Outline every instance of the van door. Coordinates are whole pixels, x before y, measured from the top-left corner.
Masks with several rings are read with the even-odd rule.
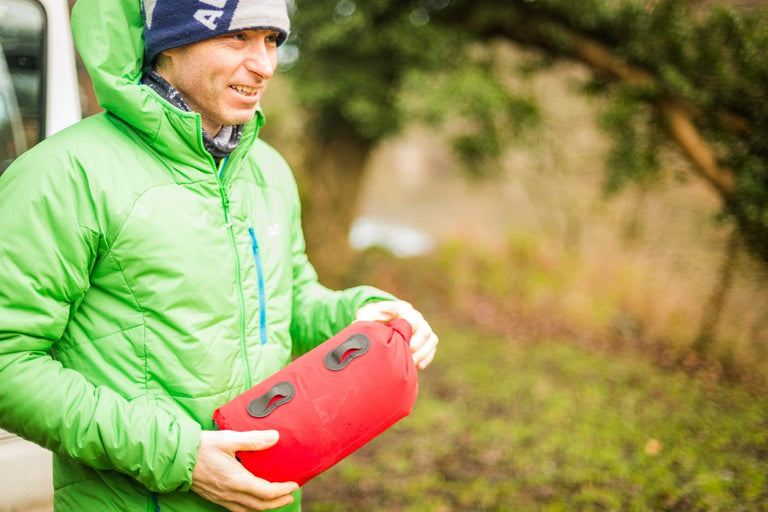
[[[18,156],[30,146],[28,139],[33,144],[42,137],[40,118],[41,97],[43,78],[43,25],[45,17],[40,4],[26,0],[0,0],[0,173]]]
[[[7,168],[11,161],[27,149],[27,144],[13,86],[5,59],[2,44],[0,44],[0,174]]]

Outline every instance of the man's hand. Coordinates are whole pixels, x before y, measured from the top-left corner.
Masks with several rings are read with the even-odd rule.
[[[191,490],[208,500],[224,507],[233,512],[245,512],[269,510],[290,504],[293,500],[291,493],[299,488],[298,484],[292,482],[282,483],[272,483],[256,477],[244,468],[236,458],[236,451],[252,451],[268,449],[277,442],[279,435],[275,430],[242,432],[230,431],[202,431],[200,445],[197,456],[197,460],[192,476]]]
[[[410,343],[410,347],[416,367],[420,369],[426,368],[434,357],[439,340],[428,323],[418,311],[414,309],[412,305],[404,301],[383,301],[370,303],[362,307],[357,311],[355,321],[369,321],[388,322],[397,318],[401,318],[411,323],[413,334]]]

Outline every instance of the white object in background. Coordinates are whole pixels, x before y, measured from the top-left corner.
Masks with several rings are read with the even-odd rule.
[[[349,243],[355,250],[362,250],[373,247],[380,247],[387,250],[397,257],[412,257],[427,254],[434,248],[434,240],[429,234],[412,227],[400,224],[396,224],[372,217],[359,217],[354,221],[349,234]]]
[[[80,120],[82,115],[74,47],[71,35],[69,19],[69,8],[66,0],[38,0],[43,6],[47,17],[46,28],[46,60],[45,77],[46,81],[45,128],[46,137]]]

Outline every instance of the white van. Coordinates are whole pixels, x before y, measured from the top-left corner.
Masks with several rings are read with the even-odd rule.
[[[69,12],[66,0],[0,0],[0,174],[21,153],[52,133],[81,119],[81,107],[73,47],[69,25]],[[48,451],[0,429],[0,512],[40,512],[52,510],[51,456]]]

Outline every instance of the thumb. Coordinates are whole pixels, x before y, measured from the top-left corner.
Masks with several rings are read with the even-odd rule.
[[[276,444],[279,439],[279,433],[275,430],[267,430],[263,431],[253,430],[252,431],[238,432],[232,431],[229,441],[229,448],[234,451],[253,451],[264,450]]]

